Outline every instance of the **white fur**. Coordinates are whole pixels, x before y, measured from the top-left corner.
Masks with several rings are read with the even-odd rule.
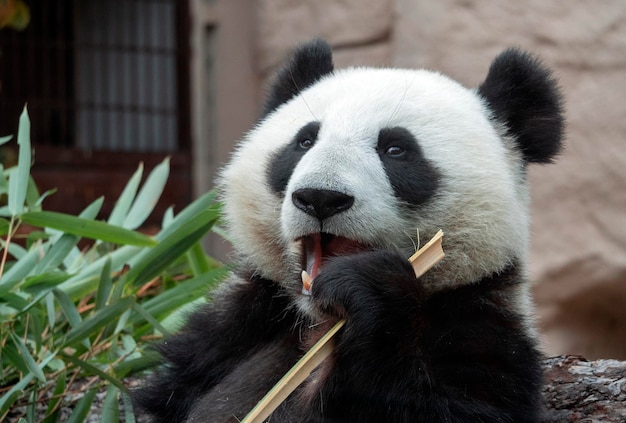
[[[319,230],[319,223],[292,205],[290,193],[300,188],[332,189],[355,196],[355,203],[350,209],[329,219],[323,230],[400,252],[408,257],[413,251],[417,228],[423,243],[440,228],[444,230],[444,248],[447,258],[424,278],[433,291],[449,284],[469,283],[500,270],[516,258],[524,262],[528,240],[527,188],[521,174],[521,158],[503,132],[490,118],[490,112],[477,94],[442,75],[422,70],[356,68],[338,71],[310,87],[272,113],[245,137],[221,176],[225,214],[233,242],[239,253],[263,276],[289,284],[298,278],[300,267],[299,246],[293,241],[298,237]],[[420,210],[409,212],[395,198],[375,148],[379,129],[397,126],[405,128],[415,136],[425,157],[435,165],[443,177],[437,194]],[[272,192],[267,184],[267,165],[273,154],[292,140],[300,128],[311,121],[322,122],[317,141],[295,168],[283,199]]]

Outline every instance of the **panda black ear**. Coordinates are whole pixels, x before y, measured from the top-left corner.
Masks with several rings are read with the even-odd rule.
[[[325,40],[319,39],[315,39],[299,46],[278,73],[270,89],[262,111],[262,117],[264,117],[284,103],[296,96],[299,92],[312,85],[324,76],[333,72],[334,67],[332,57],[332,51],[330,46]]]
[[[495,58],[483,83],[479,86],[478,91],[486,100],[496,119],[506,125],[510,134],[514,136],[526,162],[548,163],[560,152],[564,129],[563,106],[562,97],[557,83],[550,70],[529,54],[517,49],[508,49]]]

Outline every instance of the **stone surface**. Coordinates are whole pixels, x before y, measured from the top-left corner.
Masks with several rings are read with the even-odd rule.
[[[263,74],[281,61],[285,55],[298,43],[316,37],[323,37],[336,47],[352,46],[356,47],[378,42],[389,37],[392,23],[393,0],[329,0],[303,1],[281,0],[258,0],[258,44],[259,48],[258,67]]]
[[[591,362],[576,356],[560,356],[548,359],[544,363],[546,382],[544,389],[544,394],[546,409],[544,423],[586,422],[623,423],[626,419],[626,362],[614,360],[599,360]]]

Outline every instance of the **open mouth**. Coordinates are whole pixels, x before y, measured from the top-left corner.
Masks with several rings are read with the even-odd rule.
[[[303,284],[302,293],[306,295],[310,295],[312,283],[319,272],[320,268],[328,258],[338,256],[348,255],[363,251],[370,249],[368,245],[347,238],[326,233],[316,233],[301,238],[303,254],[302,255],[302,267],[303,265],[302,278]]]

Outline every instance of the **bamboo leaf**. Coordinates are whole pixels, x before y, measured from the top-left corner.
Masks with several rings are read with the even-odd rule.
[[[73,329],[69,332],[79,327],[83,321],[81,316],[71,299],[66,293],[56,288],[52,290],[52,291],[60,306],[70,325]],[[87,338],[81,340],[83,344],[87,349],[90,349],[91,344],[89,339]]]
[[[133,246],[124,246],[103,257],[101,257],[88,265],[75,275],[59,286],[60,289],[73,296],[78,295],[83,291],[92,289],[98,283],[103,267],[108,259],[110,259],[112,271],[117,271],[121,269],[124,264],[129,262],[132,258],[137,256],[144,249]]]
[[[112,384],[108,386],[106,396],[102,408],[101,423],[119,423],[119,390],[116,386]]]
[[[70,253],[80,240],[80,236],[64,233],[52,246],[48,252],[37,266],[34,273],[42,273],[49,270],[57,268],[65,259]],[[104,198],[100,197],[89,205],[80,213],[79,217],[85,219],[95,219],[103,204]]]
[[[200,242],[196,242],[187,252],[186,255],[194,276],[197,276],[201,274],[205,273],[210,270],[211,266],[203,249]]]
[[[225,277],[229,273],[229,269],[225,268],[218,268],[197,277],[181,282],[174,287],[144,302],[142,305],[151,315],[160,320],[163,317],[185,304],[193,301],[205,295],[209,288]],[[132,321],[136,323],[137,319]]]
[[[50,326],[50,329],[53,329],[55,325],[56,321],[56,314],[54,306],[54,295],[51,291],[45,296],[46,302],[46,308],[49,326]]]
[[[75,406],[70,417],[66,423],[82,423],[86,419],[88,414],[91,409],[92,405],[98,391],[98,387],[94,387],[86,392],[79,402]]]
[[[128,229],[135,229],[145,222],[147,218],[153,210],[157,203],[163,191],[169,175],[169,158],[166,158],[163,162],[156,166],[149,175],[134,201],[126,217],[122,226]]]
[[[185,253],[189,248],[206,234],[217,220],[219,215],[218,210],[216,208],[206,210],[200,213],[194,218],[180,226],[176,232],[167,238],[161,240],[159,244],[147,252],[131,269],[125,276],[125,281],[130,282],[135,285],[140,285],[150,280],[155,277],[171,264],[175,260]]]
[[[162,326],[154,317],[139,304],[135,303],[132,308],[142,317],[156,329],[162,334],[168,336],[170,335],[169,331]]]
[[[117,302],[106,307],[98,311],[68,332],[62,345],[64,347],[69,346],[80,340],[87,339],[90,335],[94,335],[102,328],[111,323],[111,321],[118,317],[128,309],[130,308],[134,300],[132,297],[127,297],[121,299]]]
[[[88,374],[96,375],[114,385],[118,388],[125,393],[129,391],[122,382],[116,378],[99,369],[91,364],[84,361],[74,356],[67,354],[63,352],[59,352],[59,356],[77,366],[81,368]]]
[[[26,194],[26,204],[30,210],[34,210],[40,197],[39,191],[35,183],[33,178],[29,174],[27,183]]]
[[[219,206],[216,202],[217,193],[214,191],[210,191],[195,200],[179,213],[179,214],[175,216],[171,223],[155,236],[156,240],[160,241],[170,236],[175,233],[184,225],[189,221],[194,219],[198,214],[208,209],[215,210],[219,215]]]
[[[0,218],[0,236],[4,236],[8,234],[10,226],[10,224],[8,220],[3,218]]]
[[[28,251],[26,255],[22,256],[14,265],[3,274],[0,283],[0,296],[1,296],[9,292],[12,288],[33,271],[43,252],[45,252],[45,245],[44,248],[33,248]]]
[[[140,163],[138,168],[129,180],[119,197],[108,219],[108,223],[119,226],[121,227],[135,198],[141,179],[143,172],[143,163]]]
[[[26,346],[18,336],[16,336],[14,332],[10,332],[11,337],[25,363],[28,368],[33,374],[37,379],[44,383],[46,382],[45,376],[42,370],[38,366],[35,360],[31,354]]]
[[[28,373],[8,391],[0,397],[0,417],[6,414],[13,404],[22,394],[22,391],[27,387],[34,377],[34,373]]]
[[[135,415],[132,401],[130,397],[126,392],[122,392],[121,395],[122,400],[124,407],[125,422],[128,423],[136,423]]]
[[[12,216],[20,215],[24,210],[24,205],[29,178],[31,163],[30,128],[30,121],[28,115],[26,105],[20,116],[19,121],[17,141],[19,147],[17,167],[10,170],[9,183],[8,207]]]
[[[19,352],[15,345],[12,343],[7,342],[2,349],[2,353],[10,362],[14,366],[23,374],[25,375],[30,373],[30,370],[25,360]]]
[[[100,281],[96,295],[95,305],[95,309],[99,310],[105,307],[107,301],[112,287],[111,268],[111,260],[112,259],[108,258],[103,267],[101,274]]]
[[[154,240],[146,235],[102,222],[82,218],[62,213],[46,211],[24,213],[21,217],[22,221],[30,225],[55,229],[68,233],[92,239],[100,240],[117,244],[127,245],[148,246],[152,246],[156,244]]]
[[[56,422],[58,417],[59,411],[58,405],[61,403],[62,397],[65,392],[66,386],[66,378],[67,376],[65,370],[58,375],[56,384],[51,397],[48,403],[46,414],[46,418],[41,423],[52,423]]]

